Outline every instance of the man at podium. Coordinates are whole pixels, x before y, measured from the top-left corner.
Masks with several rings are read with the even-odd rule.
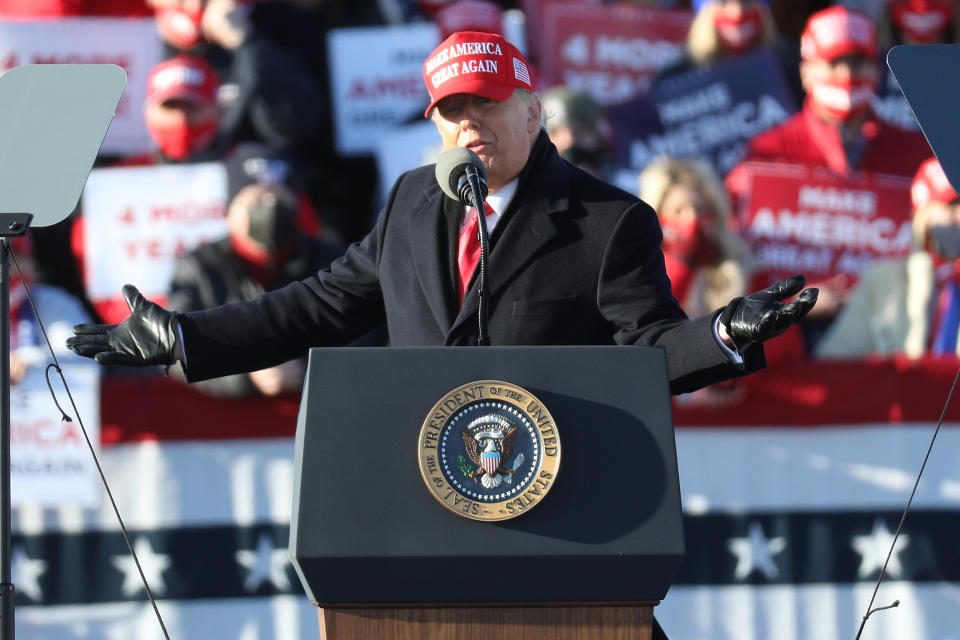
[[[487,173],[486,223],[491,233],[488,333],[491,345],[656,345],[665,347],[671,392],[684,392],[759,369],[764,365],[762,341],[777,335],[802,318],[816,302],[816,289],[802,291],[802,275],[740,299],[702,318],[688,320],[672,294],[660,246],[662,237],[655,211],[635,197],[601,181],[561,159],[545,131],[539,97],[534,93],[526,60],[518,50],[497,34],[459,31],[443,42],[424,63],[424,78],[430,98],[425,115],[435,123],[446,148],[465,147],[478,155]],[[144,366],[180,362],[189,382],[268,368],[304,355],[311,347],[344,345],[385,324],[391,346],[461,346],[478,344],[480,295],[473,285],[480,250],[476,212],[444,194],[431,165],[406,173],[397,180],[374,229],[331,266],[306,279],[248,301],[178,314],[148,301],[130,284],[122,289],[132,314],[119,325],[77,325],[68,347],[105,365]]]
[[[688,320],[671,292],[660,247],[662,238],[655,211],[636,198],[562,161],[543,128],[543,112],[524,56],[498,34],[458,31],[441,44],[425,62],[423,71],[430,102],[425,115],[435,123],[446,148],[465,147],[478,155],[487,171],[487,226],[492,230],[489,275],[489,344],[497,345],[615,344],[664,346],[672,392],[681,393],[764,367],[762,342],[785,331],[815,305],[816,289],[804,290],[801,275],[731,303],[702,318]],[[476,237],[477,216],[441,191],[431,165],[405,173],[396,182],[373,230],[327,270],[251,301],[186,313],[172,313],[143,298],[131,284],[122,290],[132,314],[120,325],[78,325],[68,343],[72,350],[106,365],[171,365],[179,360],[189,381],[195,381],[271,367],[305,354],[310,347],[343,345],[385,324],[390,346],[477,345],[479,295],[472,283],[480,249]]]

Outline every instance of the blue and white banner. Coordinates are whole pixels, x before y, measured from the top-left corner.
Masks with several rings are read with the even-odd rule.
[[[671,640],[853,640],[936,425],[927,422],[845,424],[710,426],[684,426],[677,428],[677,451],[684,508],[687,556],[669,592],[655,613]],[[293,484],[293,414],[282,404],[270,420],[261,400],[240,400],[219,404],[172,380],[105,380],[102,404],[104,443],[101,462],[171,637],[177,639],[299,640],[318,637],[317,612],[304,594],[287,553]],[[16,621],[20,637],[44,640],[158,638],[163,637],[107,500],[96,508],[23,506],[14,509],[13,578],[17,592]],[[877,613],[868,622],[861,640],[950,640],[960,636],[960,423],[951,421],[942,428],[874,606],[900,600],[899,608]],[[235,434],[253,431],[261,435],[241,438]],[[153,425],[167,425],[166,438]]]

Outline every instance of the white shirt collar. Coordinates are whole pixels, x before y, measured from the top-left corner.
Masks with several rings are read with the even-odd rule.
[[[515,194],[518,184],[518,177],[503,186],[495,193],[488,194],[486,201],[495,213],[486,217],[488,232],[492,232],[500,218],[502,213],[507,209]],[[461,226],[465,225],[466,217],[462,215]]]

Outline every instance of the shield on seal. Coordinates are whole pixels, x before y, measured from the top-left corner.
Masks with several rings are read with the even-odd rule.
[[[490,477],[496,475],[500,462],[500,453],[495,451],[490,452],[481,452],[481,463],[483,468]]]

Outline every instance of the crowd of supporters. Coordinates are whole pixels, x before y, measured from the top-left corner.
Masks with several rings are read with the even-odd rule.
[[[765,204],[759,175],[774,175],[776,166],[810,177],[799,193],[842,194],[874,204],[859,217],[868,219],[890,200],[870,186],[895,178],[904,196],[902,210],[889,214],[910,224],[909,241],[888,251],[859,252],[855,269],[835,261],[809,273],[821,300],[800,331],[791,331],[771,345],[771,359],[859,357],[869,354],[957,354],[960,317],[960,219],[958,198],[913,120],[891,116],[891,104],[902,99],[882,60],[895,44],[954,43],[960,21],[960,3],[950,0],[867,0],[834,3],[814,0],[641,0],[613,3],[579,0],[583,5],[607,5],[690,16],[688,34],[678,53],[656,69],[642,93],[615,104],[586,88],[540,82],[547,130],[564,159],[638,194],[659,212],[663,234],[663,250],[674,293],[690,315],[700,315],[782,276],[787,243],[765,244],[752,226],[776,201]],[[167,292],[172,309],[193,309],[251,297],[323,267],[370,228],[377,212],[377,182],[396,177],[379,174],[374,156],[339,153],[335,144],[328,32],[346,27],[435,23],[441,36],[455,30],[503,30],[508,23],[525,27],[511,32],[536,67],[548,66],[537,32],[549,1],[421,0],[0,0],[1,21],[50,21],[83,17],[153,20],[165,54],[147,78],[143,117],[152,148],[132,156],[100,155],[97,168],[150,167],[223,162],[227,177],[224,235],[178,254]],[[652,102],[692,79],[729,69],[746,71],[759,54],[771,61],[772,74],[738,79],[762,100],[768,82],[776,82],[796,108],[742,142],[733,155],[657,154],[641,165],[627,160],[630,142],[624,118],[644,118],[646,111],[629,108],[648,93]],[[36,279],[72,293],[99,322],[119,322],[126,316],[124,301],[90,295],[87,264],[92,259],[84,213],[80,206],[64,223],[33,232],[31,243]],[[303,371],[301,363],[208,386],[217,395],[296,393]],[[842,231],[826,228],[792,240],[802,255],[815,255],[822,238],[840,238]],[[860,224],[840,215],[821,219],[821,226]]]

